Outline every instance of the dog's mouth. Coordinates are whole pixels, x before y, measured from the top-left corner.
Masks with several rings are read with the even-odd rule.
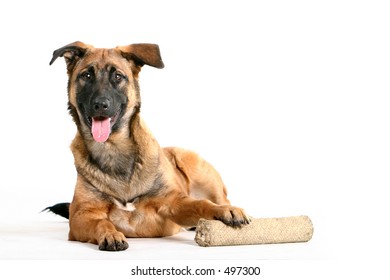
[[[95,141],[101,143],[106,142],[109,137],[111,133],[112,129],[117,122],[122,110],[118,110],[116,114],[115,115],[111,117],[101,116],[96,116],[92,117],[85,114],[86,124],[90,127],[93,138]]]

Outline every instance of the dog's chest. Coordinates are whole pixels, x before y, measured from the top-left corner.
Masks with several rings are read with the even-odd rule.
[[[121,202],[121,204],[134,200],[135,198],[149,194],[153,194],[160,189],[163,184],[162,176],[159,171],[160,158],[158,146],[154,145],[145,150],[130,141],[124,141],[118,144],[112,143],[103,143],[88,142],[89,147],[78,145],[73,145],[72,150],[74,154],[76,167],[79,174],[85,177],[92,186],[104,194]]]
[[[152,165],[150,162],[142,164],[135,159],[130,157],[119,162],[115,163],[114,167],[106,165],[101,165],[95,166],[97,172],[93,172],[94,178],[90,182],[94,184],[95,188],[108,195],[121,201],[120,208],[129,211],[135,210],[133,204],[128,202],[133,202],[133,200],[139,197],[147,195],[152,195],[160,189],[163,184],[163,180],[162,176],[158,171],[158,161],[155,161]]]
[[[135,203],[129,202],[128,201],[125,205],[121,203],[115,199],[115,205],[116,205],[118,209],[130,212],[132,212],[136,210],[136,208],[134,204]]]

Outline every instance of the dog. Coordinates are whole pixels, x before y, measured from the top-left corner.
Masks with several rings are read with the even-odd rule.
[[[77,127],[77,131],[71,147],[77,172],[77,179],[72,202],[67,204],[58,204],[48,209],[69,219],[69,240],[97,244],[100,250],[111,251],[122,251],[128,248],[127,237],[163,237],[178,233],[181,229],[196,227],[200,218],[219,220],[232,227],[240,227],[250,223],[250,218],[243,209],[232,206],[227,198],[227,190],[219,174],[213,166],[193,152],[181,148],[173,147],[161,148],[140,116],[141,103],[140,99],[139,76],[141,68],[145,65],[157,68],[165,67],[157,44],[133,44],[109,49],[97,48],[78,41],[54,50],[50,65],[59,57],[65,57],[68,77],[68,110]]]

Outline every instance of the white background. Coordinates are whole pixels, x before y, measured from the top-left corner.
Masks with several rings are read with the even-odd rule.
[[[4,1],[0,3],[1,57],[1,139],[0,224],[27,220],[48,205],[71,200],[76,176],[69,145],[75,133],[75,127],[67,111],[65,62],[61,58],[49,67],[52,51],[76,40],[99,47],[110,47],[145,42],[159,44],[165,68],[161,70],[145,66],[140,75],[143,117],[162,146],[178,146],[195,150],[218,169],[228,187],[231,202],[246,209],[254,217],[274,217],[306,214],[312,218],[315,228],[311,251],[313,259],[338,260],[351,264],[362,261],[372,267],[371,273],[380,270],[382,261],[387,259],[389,231],[388,202],[390,141],[389,124],[390,25],[388,5],[383,1],[135,1],[70,1]],[[24,251],[15,242],[15,250]]]

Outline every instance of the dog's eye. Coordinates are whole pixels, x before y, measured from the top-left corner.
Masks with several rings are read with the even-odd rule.
[[[92,76],[92,75],[91,73],[87,71],[88,72],[85,72],[81,74],[81,78],[85,81],[87,81],[91,80]]]
[[[116,82],[119,82],[123,80],[124,78],[124,76],[120,73],[116,72],[114,75],[114,78]]]

